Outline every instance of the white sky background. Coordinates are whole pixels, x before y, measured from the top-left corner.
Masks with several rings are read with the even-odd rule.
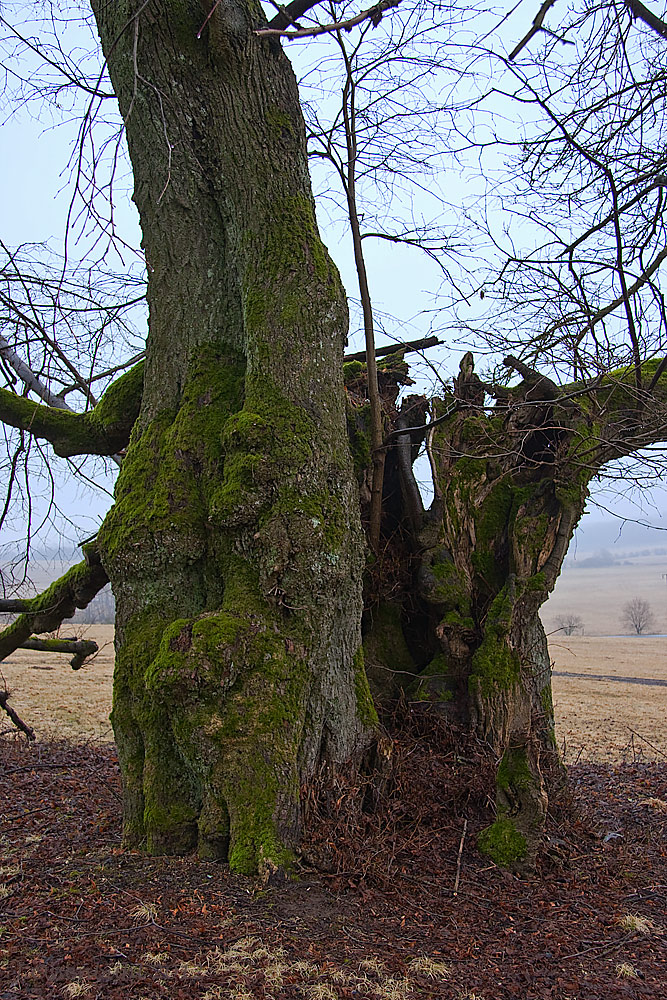
[[[34,119],[35,106],[29,106],[1,125],[0,134],[0,236],[9,245],[48,240],[57,251],[62,248],[66,217],[71,195],[67,165],[76,139],[78,123],[75,119],[58,123],[48,111],[41,122]],[[402,318],[401,339],[409,340],[429,334],[434,315],[421,312],[433,308],[432,296],[442,280],[439,272],[420,251],[400,248],[374,239],[364,243],[375,309],[380,317],[384,312]],[[658,487],[632,499],[623,496],[628,476],[621,472],[620,479],[603,488],[599,500],[617,514],[667,529],[665,493]],[[65,471],[60,481],[58,501],[80,527],[66,529],[70,539],[92,533],[110,503],[109,497],[74,484]],[[324,239],[340,269],[350,297],[357,298],[357,287],[350,241],[341,226],[327,224],[326,212],[319,213]],[[441,315],[434,324],[448,346],[427,356],[443,365],[443,378],[455,373],[465,346],[454,343],[456,317]],[[117,186],[116,220],[128,242],[138,246],[140,236],[136,212],[129,198],[131,191]],[[514,42],[524,34],[539,6],[537,0],[525,0],[503,31]],[[448,199],[455,202],[471,193],[462,186],[455,171],[445,178]],[[285,46],[293,61],[308,60],[308,43],[292,42]],[[103,473],[100,461],[91,466],[108,489],[112,479]],[[0,11],[11,20],[17,7],[27,6],[8,3]],[[363,348],[363,336],[350,339],[349,351]],[[590,520],[612,518],[602,510],[593,508]],[[416,212],[432,210],[425,196],[423,209],[416,203]],[[47,532],[43,544],[53,545],[53,536]],[[77,253],[77,244],[70,244],[70,252]],[[113,266],[120,270],[120,262],[114,261]]]

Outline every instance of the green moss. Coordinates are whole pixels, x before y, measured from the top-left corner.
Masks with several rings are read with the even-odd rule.
[[[357,715],[363,725],[372,728],[378,727],[379,722],[377,712],[372,697],[364,664],[364,654],[363,649],[359,648],[353,660]]]
[[[435,582],[433,586],[429,588],[429,600],[442,605],[449,613],[454,614],[460,619],[465,618],[471,620],[471,601],[469,584],[464,575],[459,571],[451,558],[443,557],[432,562],[429,568]]]
[[[408,697],[413,700],[438,702],[445,703],[454,699],[453,679],[450,666],[444,654],[439,652],[424,669],[408,691]]]
[[[474,568],[490,587],[497,590],[501,587],[507,574],[507,553],[501,554],[498,547],[506,540],[514,498],[513,492],[509,483],[501,480],[489,493],[483,503],[476,520],[476,546],[471,558]]]
[[[138,416],[142,398],[144,374],[144,362],[142,361],[114,381],[107,389],[97,405],[87,416],[91,426],[97,428],[100,433],[111,435],[118,431],[122,434],[128,433]]]
[[[350,382],[356,381],[362,373],[366,373],[366,364],[361,361],[352,361],[343,363],[343,378],[346,385]]]
[[[481,832],[478,838],[478,847],[481,852],[491,858],[494,863],[502,867],[508,867],[525,859],[527,855],[527,841],[508,817],[497,818],[493,824]]]
[[[34,437],[46,439],[51,443],[56,454],[66,457],[79,454],[112,454],[126,446],[140,407],[143,383],[143,364],[139,364],[111,384],[95,408],[83,414],[39,404],[0,388],[0,419],[10,425],[30,432]]]
[[[293,119],[280,107],[276,105],[270,105],[266,112],[266,121],[270,131],[273,135],[276,141],[294,141],[298,139],[298,129]]]
[[[366,403],[360,407],[351,406],[350,400],[346,400],[346,415],[349,447],[352,458],[355,475],[358,483],[362,482],[366,472],[370,467],[372,454],[370,431],[370,403]]]
[[[404,635],[401,622],[401,606],[388,602],[384,602],[370,611],[370,626],[363,640],[365,667],[371,690],[375,698],[381,702],[396,696],[401,688],[405,687],[418,672]]]
[[[231,416],[242,405],[245,367],[242,358],[210,347],[201,349],[190,369],[178,412],[166,410],[157,415],[144,429],[135,428],[116,486],[116,502],[100,531],[100,544],[108,562],[123,556],[137,543],[150,535],[178,537],[180,546],[188,547],[194,559],[206,544],[207,505],[210,492],[217,486],[222,471],[224,426]]]
[[[505,790],[535,784],[536,780],[529,767],[524,749],[509,747],[505,752],[498,768],[496,780],[499,787]]]
[[[481,644],[474,654],[472,660],[472,670],[469,682],[472,691],[479,683],[482,693],[486,696],[493,694],[496,689],[506,689],[518,682],[520,674],[520,660],[518,654],[509,644],[509,632],[512,618],[513,594],[513,587],[506,585],[493,601],[484,624],[484,636]]]
[[[545,716],[548,720],[552,721],[554,717],[553,697],[551,683],[547,683],[542,689],[539,694],[541,703]]]
[[[245,324],[252,342],[257,345],[259,363],[268,370],[276,344],[267,342],[267,334],[272,330],[277,337],[282,334],[276,328],[276,320],[286,332],[300,322],[308,312],[309,304],[301,277],[304,272],[315,276],[325,286],[333,284],[340,287],[340,278],[319,236],[312,199],[299,195],[276,202],[269,225],[257,233],[249,229],[243,241],[248,268],[245,278],[243,307]]]

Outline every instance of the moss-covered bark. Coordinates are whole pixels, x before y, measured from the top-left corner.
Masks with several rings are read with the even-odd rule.
[[[347,321],[345,296],[338,275],[318,236],[308,176],[304,130],[293,73],[279,46],[252,34],[262,11],[244,0],[217,6],[200,40],[196,35],[211,5],[182,1],[110,4],[94,1],[93,6],[127,131],[148,268],[149,329],[142,406],[118,481],[116,501],[98,537],[117,601],[117,657],[112,718],[123,772],[126,842],[158,852],[198,849],[204,857],[227,858],[235,870],[247,872],[287,865],[300,835],[300,789],[320,764],[357,764],[377,725],[360,652],[362,540],[353,470],[346,442],[341,360]]]
[[[63,621],[73,616],[77,608],[84,609],[109,581],[106,571],[101,564],[99,551],[96,544],[90,543],[84,547],[84,560],[74,566],[36,597],[22,600],[20,604],[22,612],[14,621],[0,632],[0,661],[25,644],[34,633],[40,634],[56,630]]]
[[[37,403],[0,388],[0,420],[9,425],[31,433],[34,437],[48,440],[52,445],[56,454],[63,457],[85,454],[112,455],[124,449],[127,444],[141,404],[143,380],[143,361],[111,384],[98,404],[91,410],[82,414]]]
[[[433,405],[439,421],[427,439],[435,478],[435,498],[429,511],[416,511],[408,445],[414,450],[425,432],[403,436],[403,461],[387,457],[383,558],[369,568],[365,643],[378,697],[392,697],[398,682],[412,701],[424,701],[492,746],[497,756],[496,820],[480,840],[480,847],[500,864],[518,864],[532,860],[545,823],[550,785],[563,780],[555,745],[549,654],[538,611],[556,582],[572,533],[585,507],[588,483],[606,462],[664,435],[667,424],[667,384],[664,378],[640,394],[632,385],[632,373],[617,372],[596,384],[559,387],[511,358],[506,363],[524,376],[518,386],[497,389],[497,406],[484,409],[486,391],[473,369],[472,355],[465,355],[451,396]],[[349,423],[360,484],[365,482],[363,370],[349,370]],[[405,419],[405,410],[419,408],[409,397],[398,412],[391,401],[386,410],[400,447],[400,429],[418,422]],[[647,363],[643,381],[648,386],[657,363]]]

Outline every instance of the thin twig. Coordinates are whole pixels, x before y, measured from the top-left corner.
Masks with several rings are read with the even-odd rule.
[[[667,759],[667,754],[661,750],[652,743],[645,737],[641,734],[628,726],[629,731],[641,739],[656,752]]]
[[[458,852],[456,871],[456,875],[453,890],[453,896],[456,897],[458,892],[461,870],[462,856],[467,829],[468,820],[467,817],[464,821]]]
[[[335,22],[325,25],[318,25],[311,28],[305,28],[294,30],[286,30],[267,27],[258,29],[253,33],[260,37],[284,37],[288,39],[312,37],[326,33],[333,33],[342,30],[348,31],[353,27],[369,19],[375,28],[380,21],[384,12],[399,5],[402,0],[381,0],[377,4],[349,19],[339,22]]]

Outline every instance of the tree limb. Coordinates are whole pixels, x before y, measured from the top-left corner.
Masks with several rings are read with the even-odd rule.
[[[73,670],[79,670],[86,658],[98,652],[100,646],[93,640],[75,639],[42,639],[31,637],[20,645],[21,649],[72,654],[70,665]]]
[[[13,349],[4,336],[0,335],[0,356],[10,365],[27,388],[40,397],[48,406],[59,409],[71,410],[63,398],[52,393],[46,385],[38,378]]]
[[[638,0],[626,0],[626,5],[634,17],[638,18],[664,38],[667,38],[667,24],[647,8]]]
[[[39,634],[56,630],[66,618],[71,618],[77,608],[85,608],[108,581],[108,577],[101,563],[99,553],[93,544],[84,549],[85,560],[74,566],[40,595],[22,602],[23,612],[15,621],[0,632],[0,662],[29,640],[35,632]]]
[[[281,30],[287,27],[291,24],[295,24],[297,19],[314,7],[320,4],[323,0],[292,0],[294,1],[286,6],[279,6],[279,11],[268,24],[268,28],[277,30]]]
[[[10,693],[8,690],[0,691],[0,706],[7,714],[16,727],[24,733],[29,741],[35,741],[35,734],[31,727],[26,724],[8,704]]]
[[[424,350],[443,343],[439,338],[433,336],[413,341],[392,345],[385,347],[375,349],[375,357],[385,357],[400,352],[410,352]],[[344,357],[344,363],[366,360],[366,351],[361,351]]]
[[[504,366],[517,372],[533,388],[542,393],[544,399],[556,399],[561,393],[561,389],[551,379],[526,365],[512,355],[507,355],[502,362]]]
[[[290,39],[306,37],[314,37],[326,33],[332,33],[341,30],[349,31],[353,27],[369,19],[375,27],[380,21],[384,12],[399,5],[402,0],[381,0],[375,5],[344,21],[293,30],[276,29],[271,27],[256,29],[255,34],[260,37],[284,37]]]
[[[127,446],[132,427],[138,415],[143,387],[143,363],[140,363],[111,384],[95,407],[86,413],[77,413],[66,407],[47,406],[33,402],[6,389],[0,389],[0,421],[49,441],[57,455],[65,457],[81,454],[113,455]]]
[[[531,27],[529,30],[508,56],[508,61],[512,62],[521,51],[541,29],[546,14],[551,7],[555,2],[555,0],[545,0],[534,19]]]

